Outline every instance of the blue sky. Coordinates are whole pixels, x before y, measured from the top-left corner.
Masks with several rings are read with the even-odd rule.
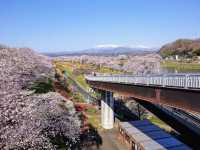
[[[200,0],[0,0],[0,43],[9,45],[15,47],[30,47],[36,50],[44,52],[52,52],[68,50],[79,50],[94,47],[97,45],[104,45],[108,44],[132,46],[143,45],[149,47],[158,47],[166,43],[177,39],[178,38],[196,38],[200,37]]]

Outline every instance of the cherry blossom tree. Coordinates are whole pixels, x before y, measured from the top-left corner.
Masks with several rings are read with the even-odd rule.
[[[33,91],[29,91],[26,87],[39,79],[47,77],[52,78],[54,74],[50,60],[44,56],[39,55],[27,48],[18,49],[14,48],[5,48],[0,50],[0,149],[56,149],[60,143],[65,144],[67,148],[74,146],[79,141],[80,127],[80,120],[78,115],[75,110],[72,102],[67,100],[59,94],[54,92],[50,92],[43,94],[37,94]]]

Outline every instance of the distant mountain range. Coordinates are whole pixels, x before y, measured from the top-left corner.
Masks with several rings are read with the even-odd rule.
[[[127,54],[138,55],[148,53],[152,53],[157,51],[157,49],[142,47],[133,47],[117,46],[104,46],[106,47],[101,46],[101,47],[92,48],[78,51],[68,51],[64,52],[50,53],[46,53],[44,54],[53,57],[61,56],[74,55],[114,55]]]

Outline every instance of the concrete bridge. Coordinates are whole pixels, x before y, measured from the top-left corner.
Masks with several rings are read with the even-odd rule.
[[[142,101],[147,101],[151,103],[176,108],[195,113],[200,114],[200,74],[167,74],[163,75],[140,76],[122,75],[99,75],[95,76],[91,75],[87,75],[86,78],[87,83],[94,89],[99,91],[102,95],[101,104],[101,118],[103,128],[109,129],[113,127],[114,119],[113,106],[114,102],[113,97],[113,93],[115,92],[125,96],[132,97]]]

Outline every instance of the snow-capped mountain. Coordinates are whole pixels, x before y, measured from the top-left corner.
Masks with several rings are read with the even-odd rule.
[[[127,46],[123,46],[110,44],[108,45],[97,45],[96,47],[83,50],[75,51],[69,51],[57,53],[46,54],[50,56],[56,56],[73,55],[105,55],[111,55],[128,54],[138,54],[151,53],[156,51],[157,50],[153,48],[149,48],[144,46]]]

